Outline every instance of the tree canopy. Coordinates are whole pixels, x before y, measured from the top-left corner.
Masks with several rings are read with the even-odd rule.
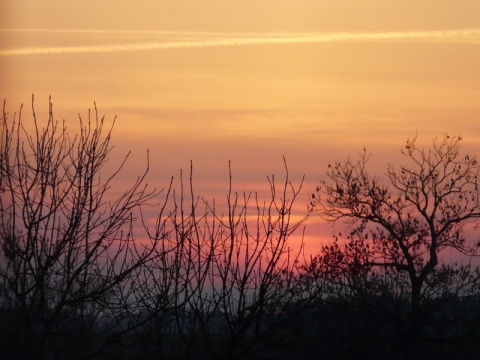
[[[461,153],[461,137],[445,135],[443,139],[435,140],[429,149],[421,149],[416,144],[416,139],[408,140],[401,151],[408,163],[399,167],[389,164],[384,177],[372,175],[367,170],[369,156],[365,149],[357,161],[349,159],[329,165],[328,178],[319,185],[311,197],[310,209],[319,213],[322,218],[330,222],[344,221],[349,227],[349,244],[342,250],[337,246],[329,248],[331,260],[357,267],[356,271],[373,267],[388,268],[407,273],[410,281],[412,313],[417,313],[421,304],[422,289],[427,279],[439,265],[439,254],[448,247],[466,255],[476,255],[479,244],[472,238],[474,229],[480,218],[480,166],[475,156]]]

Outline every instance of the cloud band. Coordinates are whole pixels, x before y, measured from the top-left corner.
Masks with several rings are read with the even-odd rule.
[[[345,33],[304,34],[300,35],[275,35],[230,37],[187,40],[162,41],[127,44],[60,47],[31,47],[0,50],[0,56],[45,55],[91,53],[99,53],[171,49],[190,48],[225,47],[263,45],[271,45],[313,43],[342,42],[379,41],[413,41],[436,42],[455,42],[480,43],[480,29],[465,29],[463,30],[427,31],[395,32]]]

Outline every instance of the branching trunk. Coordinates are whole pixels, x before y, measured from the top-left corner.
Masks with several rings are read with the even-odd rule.
[[[421,325],[422,301],[425,286],[437,268],[439,254],[446,249],[456,250],[467,255],[476,255],[477,244],[467,242],[466,224],[480,221],[480,166],[475,156],[460,155],[460,137],[451,137],[447,135],[440,141],[435,140],[432,147],[426,150],[418,148],[414,140],[408,140],[402,152],[412,166],[402,166],[397,169],[391,165],[387,166],[386,179],[377,178],[367,173],[367,163],[369,156],[365,150],[357,162],[350,160],[331,164],[327,173],[329,180],[322,182],[311,196],[311,211],[318,211],[323,218],[330,222],[344,221],[349,229],[345,246],[338,245],[338,241],[332,246],[324,246],[323,262],[335,271],[330,277],[337,278],[342,271],[349,278],[361,278],[385,269],[390,269],[407,274],[410,280],[410,312],[408,328],[417,331]]]

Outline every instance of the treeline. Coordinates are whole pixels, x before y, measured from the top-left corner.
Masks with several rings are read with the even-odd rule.
[[[284,180],[268,177],[269,199],[261,199],[255,194],[235,192],[231,180],[225,203],[205,200],[193,192],[192,168],[188,178],[170,183],[160,192],[145,183],[149,165],[131,186],[120,193],[112,191],[115,179],[129,157],[110,175],[103,171],[112,150],[112,130],[94,108],[85,121],[80,117],[78,131],[70,132],[64,122],[55,121],[51,102],[47,121],[37,121],[32,99],[33,131],[27,131],[22,119],[22,109],[12,115],[3,107],[0,162],[1,219],[0,230],[0,351],[12,359],[150,359],[370,358],[375,354],[398,359],[420,354],[426,359],[459,354],[459,343],[466,359],[478,353],[480,294],[478,268],[470,265],[442,264],[437,255],[447,247],[463,252],[469,260],[476,250],[466,236],[477,231],[466,227],[480,217],[478,184],[479,170],[475,157],[459,156],[459,138],[446,137],[428,152],[416,148],[414,141],[408,142],[405,154],[414,160],[412,168],[401,168],[400,173],[389,166],[389,184],[384,185],[365,171],[367,155],[357,163],[338,163],[329,168],[328,179],[312,193],[311,209],[329,221],[346,220],[347,234],[324,246],[320,255],[305,260],[301,249],[293,250],[288,246],[291,235],[301,235],[307,215],[300,220],[292,212],[304,182],[292,183],[286,165]],[[144,217],[142,210],[149,206],[157,210],[154,224]]]

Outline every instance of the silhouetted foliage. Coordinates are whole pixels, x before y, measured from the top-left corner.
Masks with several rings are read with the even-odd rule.
[[[301,233],[306,218],[293,215],[293,206],[301,194],[303,179],[294,185],[285,162],[285,179],[267,177],[269,194],[264,201],[255,193],[235,192],[230,167],[228,189],[224,201],[203,198],[194,192],[193,165],[186,182],[182,173],[159,191],[147,187],[148,154],[145,171],[121,192],[115,180],[128,159],[128,154],[109,174],[112,130],[95,109],[85,122],[80,116],[76,132],[54,119],[51,101],[47,120],[37,120],[32,97],[32,124],[25,123],[21,111],[11,117],[4,102],[0,146],[0,353],[13,359],[217,359],[406,358],[474,358],[480,350],[477,340],[480,335],[480,270],[469,263],[440,263],[439,254],[449,248],[473,256],[477,248],[466,237],[468,228],[480,217],[478,184],[480,170],[475,157],[459,156],[460,139],[447,137],[427,151],[419,149],[410,140],[403,152],[413,163],[397,170],[387,167],[387,183],[366,173],[367,156],[365,152],[357,163],[350,160],[330,166],[329,181],[323,182],[312,196],[311,207],[329,221],[347,221],[346,235],[339,234],[306,262],[302,255],[303,245],[294,250],[289,247],[290,236]],[[150,215],[144,217],[147,204]]]
[[[159,192],[148,190],[145,180],[148,169],[128,188],[119,194],[111,191],[116,177],[126,162],[128,155],[110,175],[103,171],[111,151],[112,128],[105,130],[106,124],[96,111],[85,122],[79,117],[79,131],[75,134],[67,129],[66,123],[54,120],[51,102],[47,121],[37,121],[32,99],[33,131],[23,124],[22,111],[12,116],[3,109],[0,168],[2,196],[0,204],[1,215],[0,242],[2,253],[0,271],[3,351],[16,358],[99,358],[103,356],[119,358],[237,358],[262,354],[283,339],[277,329],[285,323],[287,311],[302,295],[295,274],[300,248],[294,254],[288,245],[288,239],[306,219],[292,221],[292,208],[304,181],[297,188],[290,182],[287,167],[285,179],[279,187],[273,177],[269,178],[270,200],[263,202],[254,194],[233,192],[231,173],[226,205],[219,211],[215,202],[198,197],[193,190],[193,167],[186,189],[181,176],[179,190],[174,189],[174,180],[164,189],[160,202]],[[142,219],[141,206],[155,204],[159,208],[155,226]],[[146,230],[143,235],[135,238],[133,228]],[[11,320],[16,325],[6,328]]]
[[[102,173],[112,148],[110,144],[112,128],[106,130],[104,118],[99,118],[97,110],[89,114],[86,122],[79,118],[79,130],[75,135],[68,131],[66,123],[54,120],[52,105],[50,101],[48,118],[42,127],[37,119],[32,100],[33,130],[28,131],[22,119],[22,109],[11,117],[3,108],[0,169],[2,195],[0,203],[0,237],[3,259],[0,271],[2,290],[1,306],[15,315],[19,326],[9,337],[12,347],[24,352],[23,356],[30,358],[41,358],[53,356],[52,351],[62,353],[67,342],[57,345],[59,338],[72,340],[74,335],[86,342],[93,336],[101,336],[97,332],[100,319],[114,304],[116,288],[127,281],[135,269],[144,264],[152,253],[152,249],[140,249],[134,244],[132,230],[134,211],[157,195],[144,184],[145,173],[138,177],[132,186],[116,196],[111,195],[110,190],[114,178],[124,165],[126,158],[110,176]],[[75,355],[82,354],[85,347],[77,345]]]
[[[301,294],[294,274],[301,248],[294,253],[288,246],[288,239],[302,224],[305,219],[292,222],[292,207],[299,192],[290,181],[286,170],[287,177],[280,187],[276,185],[273,176],[269,181],[271,198],[268,202],[260,203],[258,197],[250,194],[233,192],[231,180],[224,213],[220,213],[215,203],[196,197],[193,192],[192,175],[186,192],[181,180],[180,193],[171,195],[175,206],[168,214],[159,216],[155,227],[148,230],[151,241],[161,243],[148,266],[138,270],[137,277],[145,280],[133,292],[146,316],[156,315],[137,333],[152,346],[146,347],[157,356],[173,356],[172,349],[177,349],[176,356],[190,358],[203,354],[215,359],[232,359],[261,353],[282,339],[274,330],[285,323],[285,312],[297,302]]]
[[[440,265],[439,254],[446,249],[452,249],[467,256],[476,255],[478,244],[469,238],[475,230],[473,225],[480,217],[480,167],[475,156],[460,155],[460,137],[445,136],[441,141],[434,141],[432,148],[425,150],[417,147],[414,140],[408,140],[402,153],[411,163],[397,168],[388,164],[385,179],[370,175],[367,170],[368,155],[365,150],[358,161],[337,162],[329,166],[328,180],[321,183],[311,198],[311,209],[318,212],[322,218],[330,222],[342,221],[349,227],[346,236],[339,235],[332,244],[323,247],[319,263],[330,270],[330,275],[337,283],[341,283],[358,296],[369,292],[378,293],[378,280],[391,282],[390,278],[402,279],[386,287],[382,284],[383,291],[388,290],[389,295],[398,295],[396,288],[401,287],[400,294],[409,296],[409,332],[418,331],[425,308],[421,306],[426,299],[437,298],[447,291],[461,295],[478,294],[478,269],[468,266]],[[408,287],[406,287],[401,273],[408,277]],[[373,278],[374,284],[369,283]]]

